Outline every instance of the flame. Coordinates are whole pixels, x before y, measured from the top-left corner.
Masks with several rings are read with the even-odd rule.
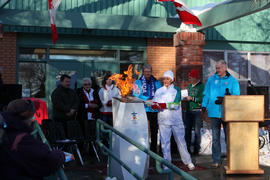
[[[126,95],[130,94],[130,93],[133,89],[137,91],[136,89],[138,89],[138,86],[135,86],[134,83],[135,79],[132,78],[133,73],[133,69],[132,65],[129,65],[128,70],[123,73],[126,75],[120,74],[115,74],[110,77],[110,79],[116,82],[116,86],[120,89],[120,92],[122,97],[126,97]],[[137,72],[136,70],[136,74],[139,74],[138,70]]]

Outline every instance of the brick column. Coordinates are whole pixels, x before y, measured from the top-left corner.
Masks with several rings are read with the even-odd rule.
[[[153,70],[153,74],[156,78],[160,80],[163,75],[164,72],[168,70],[172,70],[175,74],[175,49],[173,46],[173,39],[163,38],[148,38],[147,43],[147,63],[152,66]]]
[[[176,54],[176,84],[182,88],[180,89],[186,89],[187,85],[191,82],[188,82],[188,74],[190,70],[194,68],[199,70],[199,76],[202,81],[202,73],[203,57],[203,53],[202,49],[205,44],[205,35],[199,32],[179,32],[174,35],[174,43]]]
[[[3,37],[0,38],[0,66],[2,69],[2,78],[4,83],[7,84],[15,84],[16,82],[16,33],[5,33],[4,32]]]

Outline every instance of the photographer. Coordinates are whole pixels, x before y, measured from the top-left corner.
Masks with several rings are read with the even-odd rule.
[[[226,123],[221,120],[222,107],[221,105],[225,94],[240,95],[240,90],[238,81],[227,71],[227,63],[223,60],[221,60],[216,63],[216,73],[208,79],[204,92],[204,96],[202,104],[202,112],[208,111],[208,116],[211,122],[212,136],[213,141],[212,144],[212,156],[213,162],[212,167],[215,168],[219,167],[221,164],[221,149],[220,136],[221,124],[222,122],[226,140]]]
[[[3,143],[1,144],[0,163],[1,167],[0,168],[1,179],[5,180],[18,179],[43,179],[44,176],[47,176],[53,173],[64,163],[65,159],[64,153],[60,151],[50,151],[48,146],[39,140],[34,138],[31,134],[33,130],[31,126],[34,119],[35,108],[33,102],[29,100],[18,99],[13,101],[8,104],[6,112],[1,113],[1,117],[6,123],[5,134]]]

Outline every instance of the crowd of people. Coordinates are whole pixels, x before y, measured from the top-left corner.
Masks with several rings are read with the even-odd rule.
[[[140,93],[134,93],[134,96],[155,104],[151,106],[145,104],[145,108],[150,126],[150,149],[155,152],[157,151],[157,134],[159,129],[161,146],[164,159],[171,161],[171,135],[173,134],[175,140],[183,163],[191,170],[196,169],[190,158],[191,154],[197,155],[200,150],[202,118],[202,114],[206,113],[206,109],[207,109],[212,131],[212,137],[213,141],[212,150],[213,168],[218,168],[221,164],[221,148],[220,137],[221,123],[222,125],[226,136],[226,123],[221,120],[222,102],[225,95],[240,95],[240,89],[238,81],[227,71],[227,63],[223,60],[221,60],[216,63],[216,73],[207,80],[206,87],[200,80],[198,69],[192,69],[189,73],[189,80],[190,84],[187,87],[188,95],[181,98],[181,92],[180,88],[174,85],[174,76],[173,72],[169,70],[164,73],[163,78],[163,86],[159,87],[161,83],[152,76],[152,67],[146,64],[143,68],[143,76],[135,82],[140,89]],[[182,114],[182,110],[181,101],[185,101],[186,107],[186,117],[183,121]],[[195,131],[194,145],[193,152],[191,150],[191,137],[193,127]]]
[[[190,83],[187,87],[188,96],[181,97],[181,89],[174,84],[175,79],[174,74],[170,69],[163,74],[162,83],[152,75],[152,67],[146,63],[143,67],[143,75],[134,83],[140,88],[133,95],[145,101],[151,102],[145,104],[145,109],[147,116],[149,126],[150,138],[149,140],[151,152],[159,153],[158,139],[160,139],[162,152],[164,159],[171,161],[171,136],[173,135],[183,162],[192,171],[196,166],[192,163],[191,154],[197,155],[200,150],[202,118],[202,113],[208,112],[212,130],[212,137],[213,141],[212,150],[213,167],[216,168],[220,166],[221,162],[221,155],[220,132],[222,123],[226,138],[226,123],[221,120],[221,106],[223,98],[225,94],[238,95],[240,94],[239,82],[227,71],[227,65],[225,61],[221,60],[216,63],[216,73],[209,78],[205,86],[202,82],[197,69],[193,69],[188,73]],[[1,117],[5,119],[7,123],[6,133],[8,138],[6,151],[9,156],[1,156],[1,160],[7,164],[4,169],[3,175],[9,176],[12,170],[14,176],[29,176],[38,178],[49,174],[53,172],[63,164],[65,160],[63,152],[59,151],[50,151],[47,145],[35,139],[31,136],[31,123],[33,120],[35,109],[32,101],[20,99],[11,102],[8,106],[6,112],[1,113]],[[62,75],[60,79],[60,83],[51,95],[53,110],[53,120],[62,124],[65,131],[67,134],[67,122],[77,120],[85,137],[87,136],[89,126],[95,127],[96,120],[101,119],[113,127],[112,110],[112,97],[120,97],[120,91],[114,84],[110,78],[110,73],[104,77],[101,89],[92,89],[93,84],[91,78],[83,78],[82,83],[82,87],[75,90],[70,88],[70,76],[66,75]],[[186,109],[186,118],[182,118],[182,101],[185,101]],[[195,131],[195,138],[193,149],[192,147],[191,137],[193,128]],[[37,167],[47,166],[47,168],[33,169],[35,164],[39,164]],[[32,168],[27,170],[27,166]]]

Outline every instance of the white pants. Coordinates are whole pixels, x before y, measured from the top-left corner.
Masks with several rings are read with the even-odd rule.
[[[160,136],[161,143],[163,154],[164,159],[165,159],[171,162],[171,136],[173,132],[173,135],[177,144],[180,155],[183,163],[186,165],[192,162],[191,159],[189,152],[187,150],[186,144],[184,136],[185,136],[185,128],[180,125],[169,125],[159,124]]]

